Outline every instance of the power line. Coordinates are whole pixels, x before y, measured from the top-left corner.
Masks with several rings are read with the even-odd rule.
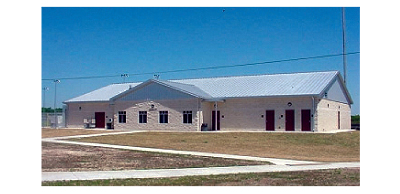
[[[56,78],[50,78],[42,79],[43,81],[47,80],[48,81],[52,81],[57,79],[60,80],[64,80],[79,79],[91,79],[104,78],[117,77],[121,77],[121,75],[108,75],[104,76],[92,76],[76,77],[72,77]]]
[[[208,70],[213,69],[218,69],[227,68],[238,67],[253,66],[267,64],[286,62],[305,60],[326,58],[342,56],[349,55],[359,54],[361,52],[350,52],[352,53],[340,54],[335,54],[325,55],[306,57],[288,59],[269,61],[253,63],[244,64],[232,65],[219,66],[205,67],[198,68],[182,69],[175,70],[161,71],[147,72],[143,73],[125,74],[114,75],[94,76],[76,77],[54,78],[52,79],[48,78],[42,79],[43,81],[56,80],[56,79],[61,80],[85,79],[89,79],[108,78],[112,77],[131,76],[146,75],[157,74],[172,73],[190,71]]]

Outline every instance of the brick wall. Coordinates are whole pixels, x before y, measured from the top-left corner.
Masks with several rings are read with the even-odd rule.
[[[340,102],[336,102],[331,100],[325,99],[320,99],[317,106],[316,112],[318,116],[315,122],[319,132],[338,130],[339,128],[338,123],[339,125],[338,118],[338,112],[340,112],[340,129],[350,129],[351,127],[351,109],[349,105]]]
[[[108,103],[69,103],[68,105],[66,119],[68,128],[84,128],[84,119],[88,119],[95,118],[95,112],[105,112],[107,118],[113,118],[113,105],[111,105],[107,102]]]
[[[168,100],[146,101],[121,101],[115,102],[114,128],[122,130],[165,130],[194,131],[200,131],[199,119],[198,115],[200,114],[199,100],[195,98],[190,99]],[[192,111],[192,124],[183,123],[183,111]],[[159,111],[168,111],[168,123],[159,123]],[[126,111],[126,123],[118,123],[118,111]],[[139,123],[139,111],[147,111],[147,123]],[[151,108],[151,105],[154,105],[154,108]]]

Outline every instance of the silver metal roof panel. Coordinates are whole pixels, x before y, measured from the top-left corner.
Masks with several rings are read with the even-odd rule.
[[[163,84],[170,87],[181,91],[197,97],[205,99],[212,98],[212,96],[195,86],[196,85],[182,83],[176,82],[159,80],[155,80],[155,81]]]
[[[319,95],[323,90],[338,73],[337,71],[330,71],[328,72],[316,72],[304,73],[282,74],[259,75],[253,76],[218,77],[214,78],[188,79],[180,80],[169,80],[175,82],[194,85],[205,92],[209,94],[214,98],[223,98],[246,97],[271,96],[277,96],[310,95]]]
[[[167,86],[193,95],[205,99],[217,99],[243,97],[281,96],[312,95],[320,95],[325,89],[339,73],[338,71],[329,71],[325,72],[309,72],[303,73],[277,74],[246,76],[218,77],[212,78],[187,79],[175,80],[152,80],[154,81]],[[132,88],[137,86],[142,83],[126,83],[122,84],[112,84],[99,89],[66,101],[63,103],[78,102],[89,102],[108,101],[112,98],[126,91],[131,87]]]
[[[76,102],[99,102],[103,101],[106,102],[110,100],[113,97],[123,92],[140,84],[141,83],[125,83],[121,84],[112,84],[98,89],[82,95],[68,100],[63,102],[65,103]]]

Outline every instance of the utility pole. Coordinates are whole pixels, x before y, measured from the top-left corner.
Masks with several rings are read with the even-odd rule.
[[[42,88],[43,92],[43,98],[42,107],[46,108],[45,103],[45,95],[46,91],[50,90],[49,89],[48,87],[44,87]]]
[[[347,65],[346,48],[346,38],[345,25],[346,27],[345,18],[345,9],[346,8],[342,7],[342,30],[343,46],[343,61],[344,77],[344,84],[347,85]]]
[[[56,95],[57,87],[57,83],[60,83],[60,80],[54,80],[55,86],[54,105],[54,115],[55,129],[57,129],[58,122],[57,121],[56,106]]]

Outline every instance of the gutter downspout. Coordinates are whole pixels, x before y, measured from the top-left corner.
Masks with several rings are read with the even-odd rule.
[[[215,102],[215,107],[214,105],[215,109],[215,119],[214,117],[215,121],[215,131],[218,131],[218,121],[217,123],[218,119],[217,121],[218,117],[218,102]]]
[[[315,100],[314,96],[310,97],[312,98],[312,116],[311,121],[312,131],[315,132],[315,127],[314,123],[316,122],[314,122],[315,118]]]
[[[200,116],[201,102],[199,98],[197,98],[197,112],[196,116],[197,114],[197,120],[198,124],[197,128],[198,126],[198,131],[201,131],[201,128],[202,122],[199,122],[203,120],[201,117],[202,117],[202,113]]]

